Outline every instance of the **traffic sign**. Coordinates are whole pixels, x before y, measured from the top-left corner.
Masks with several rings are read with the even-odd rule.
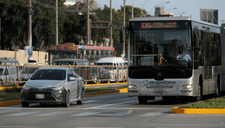
[[[33,47],[34,46],[26,46],[24,47],[25,57],[32,57]]]
[[[109,28],[109,24],[110,26],[109,22],[110,21],[91,21],[91,28]]]

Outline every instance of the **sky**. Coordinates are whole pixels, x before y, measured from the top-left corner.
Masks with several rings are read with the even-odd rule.
[[[146,10],[148,14],[154,15],[154,7],[158,6],[159,7],[164,7],[164,12],[167,13],[172,13],[176,16],[178,16],[182,14],[184,16],[190,16],[194,19],[200,20],[200,9],[217,9],[219,14],[218,17],[219,24],[220,26],[223,21],[225,24],[225,0],[126,0],[126,5],[132,5],[135,7],[142,8]],[[123,0],[112,0],[112,8],[116,9],[120,9],[123,4]],[[95,0],[98,4],[100,8],[103,8],[105,4],[106,5],[109,7],[110,7],[110,0]],[[80,1],[78,0],[67,0],[68,2],[71,1]],[[178,9],[173,9],[176,8]]]

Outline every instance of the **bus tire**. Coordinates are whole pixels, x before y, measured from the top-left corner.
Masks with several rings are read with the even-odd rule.
[[[216,88],[215,97],[219,97],[220,95],[220,77],[218,76],[217,80],[217,84]]]
[[[193,102],[197,102],[201,100],[202,98],[202,91],[201,93],[202,89],[201,91],[201,86],[199,86],[199,91],[198,89],[199,93],[198,91],[198,96],[191,97],[191,101]]]
[[[139,105],[140,104],[146,104],[148,100],[145,96],[138,96]]]

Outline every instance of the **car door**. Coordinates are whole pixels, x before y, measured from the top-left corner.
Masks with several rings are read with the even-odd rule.
[[[3,75],[3,82],[8,82],[9,80],[9,72],[7,68],[6,67]],[[10,83],[3,83],[3,85],[8,85]]]
[[[70,90],[70,95],[71,99],[73,99],[77,97],[77,79],[73,80],[70,80],[70,76],[71,77],[77,78],[73,75],[71,68],[69,71],[68,69],[68,77],[67,82],[69,86]]]
[[[15,74],[12,68],[8,68],[9,73],[7,77],[7,81],[9,82],[9,85],[13,85],[13,83],[12,83],[14,80]]]
[[[75,90],[76,94],[76,98],[78,98],[80,96],[81,88],[81,78],[78,74],[77,75],[73,69],[72,72],[76,79],[76,92]]]

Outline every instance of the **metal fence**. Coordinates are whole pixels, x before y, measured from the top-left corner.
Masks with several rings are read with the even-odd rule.
[[[9,86],[23,86],[25,83],[38,68],[43,67],[68,67],[73,68],[78,75],[82,77],[86,85],[89,84],[93,84],[112,83],[122,83],[127,82],[128,71],[128,67],[126,66],[108,66],[110,65],[104,66],[82,66],[62,65],[50,65],[46,66],[42,65],[0,65],[0,87]]]

